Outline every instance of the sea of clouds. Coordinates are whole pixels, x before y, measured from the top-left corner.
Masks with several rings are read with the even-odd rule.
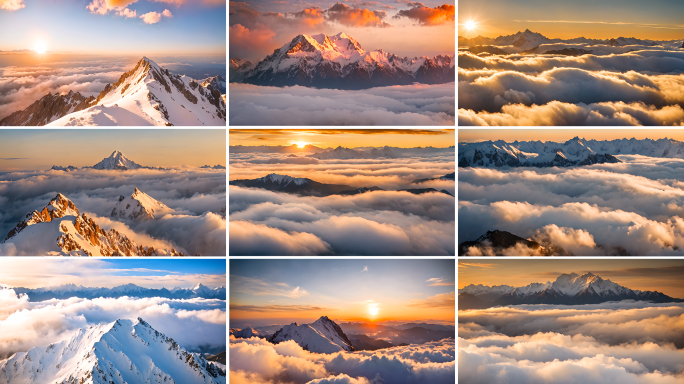
[[[81,214],[85,213],[106,231],[112,228],[128,236],[140,245],[169,248],[174,248],[186,254],[226,255],[226,220],[217,213],[226,205],[226,172],[222,170],[211,170],[188,168],[168,170],[142,170],[115,171],[83,169],[74,172],[48,171],[13,172],[0,175],[0,204],[3,208],[0,214],[0,236],[2,241],[6,235],[26,214],[42,208],[60,192],[75,203]],[[174,212],[149,221],[123,222],[110,219],[110,215],[120,196],[131,195],[136,187],[171,208]],[[0,245],[0,254],[22,254],[22,250],[8,243]]]
[[[678,303],[657,304],[631,301],[624,301],[590,305],[571,306],[549,305],[527,305],[491,308],[484,310],[459,311],[458,382],[478,383],[597,383],[681,383],[684,379],[684,335],[681,330],[684,325],[684,304]]]
[[[458,92],[459,96],[459,125],[684,125],[684,50],[642,50],[622,54],[603,56],[589,55],[562,57],[543,55],[478,56],[468,52],[459,52]]]
[[[372,160],[316,160],[310,164],[289,163],[286,159],[307,159],[303,157],[291,158],[273,154],[231,154],[230,179],[252,179],[275,173],[298,177],[305,177],[321,183],[349,185],[353,187],[376,186],[388,190],[349,196],[335,195],[324,197],[301,196],[258,189],[229,186],[230,255],[328,255],[332,254],[385,255],[454,255],[455,212],[455,198],[444,193],[412,194],[395,190],[411,188],[427,188],[444,189],[454,194],[456,182],[449,180],[435,180],[414,184],[413,180],[438,177],[454,172],[455,165],[453,154],[443,154],[432,157]]]
[[[148,298],[138,299],[130,297],[86,299],[76,297],[64,300],[55,299],[39,302],[29,302],[27,295],[17,295],[13,289],[0,286],[0,359],[4,359],[19,351],[27,351],[33,347],[44,346],[69,338],[79,329],[95,324],[108,323],[120,319],[141,317],[157,330],[172,338],[183,347],[192,351],[225,349],[226,336],[226,304],[225,300],[201,299],[175,300],[159,298]]]
[[[416,344],[373,351],[341,352],[330,354],[321,354],[309,352],[291,340],[274,345],[260,338],[237,339],[230,335],[230,382],[240,384],[265,384],[286,383],[305,384],[378,384],[383,383],[404,384],[431,383],[438,384],[453,383],[455,374],[455,344],[453,338],[422,344]]]
[[[230,84],[229,117],[230,125],[276,125],[291,126],[298,125],[337,126],[358,125],[413,126],[455,125],[455,83],[444,84],[432,85],[419,84],[400,86],[379,87],[359,91],[353,90],[318,89],[299,86],[285,87],[271,87],[234,83]]]
[[[631,255],[681,255],[684,251],[684,183],[680,180],[684,162],[680,159],[666,159],[632,155],[618,155],[623,163],[566,168],[459,168],[459,220],[470,224],[459,228],[459,242],[475,240],[489,230],[495,229],[504,230],[525,238],[531,238],[543,244],[548,243],[556,245],[575,255],[607,255],[615,247],[622,247]],[[535,250],[516,249],[517,253],[535,254]]]

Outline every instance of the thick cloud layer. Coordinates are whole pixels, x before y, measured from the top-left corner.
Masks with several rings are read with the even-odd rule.
[[[453,339],[449,339],[417,345],[390,348],[374,351],[364,351],[348,353],[322,354],[312,353],[303,349],[293,341],[288,341],[275,345],[259,338],[237,339],[230,337],[230,383],[261,383],[268,384],[283,383],[320,384],[324,383],[351,384],[389,383],[400,384],[427,383],[453,383],[455,372],[455,347]]]
[[[216,213],[226,206],[226,171],[192,169],[160,170],[105,171],[84,169],[74,172],[49,171],[17,172],[0,175],[0,203],[4,207],[0,213],[0,237],[4,237],[28,212],[45,207],[50,200],[60,193],[72,200],[81,213],[86,213],[105,229],[114,228],[129,236],[141,245],[155,245],[150,241],[158,240],[186,254],[226,255],[226,221]],[[132,221],[122,222],[110,220],[110,213],[118,201],[119,196],[131,195],[136,187],[175,211],[151,221]],[[0,247],[0,253],[10,253],[9,249]]]
[[[684,339],[681,330],[684,323],[684,304],[655,304],[640,302],[624,301],[593,305],[571,306],[532,305],[495,308],[459,312],[459,381],[478,383],[497,382],[497,377],[505,376],[508,383],[548,383],[567,382],[600,383],[609,382],[632,383],[680,383],[684,378]]]
[[[459,53],[459,125],[684,125],[684,51],[644,50],[624,54],[603,56],[589,55],[562,57],[549,55],[499,56],[480,56],[467,53]]]
[[[28,302],[25,296],[17,296],[13,289],[0,289],[0,328],[0,359],[5,358],[15,352],[28,350],[37,346],[44,346],[70,337],[77,329],[104,322],[112,322],[118,319],[140,317],[147,321],[157,330],[172,338],[185,348],[195,351],[206,349],[217,349],[225,346],[226,334],[226,302],[222,300],[194,299],[184,300],[174,300],[158,298],[137,299],[126,297],[115,299],[90,299],[73,298],[65,300],[51,300],[40,302]]]
[[[434,85],[417,85],[380,87],[359,91],[308,88],[299,86],[287,87],[269,87],[235,83],[230,85],[229,125],[372,125],[395,126],[418,125],[428,126],[435,125],[455,125],[455,110],[454,83]]]
[[[136,64],[127,60],[117,59],[109,60],[60,63],[45,63],[37,66],[23,67],[14,66],[0,67],[0,120],[14,112],[24,109],[48,93],[66,93],[70,91],[79,92],[85,97],[96,96],[103,90],[106,84],[116,82],[121,75]]]
[[[559,246],[571,253],[578,255],[612,254],[617,246],[623,248],[631,255],[668,254],[681,254],[684,244],[684,186],[679,180],[684,161],[677,159],[658,159],[639,156],[618,156],[624,163],[568,168],[532,168],[499,169],[459,168],[459,220],[470,224],[459,228],[459,242],[474,240],[490,229],[506,230],[519,236]]]

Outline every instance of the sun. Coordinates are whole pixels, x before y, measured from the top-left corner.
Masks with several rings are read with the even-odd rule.
[[[380,309],[379,310],[379,305],[380,304],[374,303],[368,305],[368,313],[372,316],[370,317],[375,317],[378,313]]]
[[[298,148],[303,148],[310,143],[299,141],[297,142],[292,143],[296,145],[297,145]]]
[[[44,54],[46,51],[46,47],[45,43],[41,41],[37,41],[34,48],[35,52],[39,53],[40,54]]]
[[[469,20],[465,22],[464,26],[466,30],[470,32],[474,30],[476,26],[476,24],[474,21],[470,20]]]

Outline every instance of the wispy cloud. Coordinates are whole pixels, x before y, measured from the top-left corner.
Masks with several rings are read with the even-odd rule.
[[[231,289],[236,292],[241,292],[259,296],[281,296],[294,299],[309,295],[310,293],[298,286],[293,288],[284,283],[273,282],[269,282],[262,279],[231,275]]]
[[[230,304],[230,310],[233,311],[264,312],[276,312],[309,311],[328,311],[332,308],[327,308],[315,306],[305,305],[269,305],[265,306]]]
[[[626,22],[616,22],[594,21],[570,20],[513,20],[514,22],[525,23],[557,23],[580,24],[593,24],[616,25],[632,25],[637,27],[650,28],[675,29],[674,30],[680,29],[684,29],[684,26],[667,26],[659,24],[634,23]]]
[[[448,307],[455,307],[455,292],[451,292],[449,293],[444,293],[429,297],[423,300],[412,300],[406,305],[409,307],[427,308]]]
[[[363,266],[365,267],[359,272],[368,272],[368,268],[367,266]]]

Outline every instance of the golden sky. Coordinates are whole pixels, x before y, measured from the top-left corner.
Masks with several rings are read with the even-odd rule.
[[[325,315],[337,320],[371,322],[398,321],[428,321],[455,322],[455,266],[453,260],[350,260],[307,260],[230,260],[230,316],[231,320],[262,319],[264,324],[278,323],[281,319],[306,323]]]
[[[593,139],[598,140],[611,140],[627,138],[644,139],[646,138],[655,140],[667,137],[667,138],[684,141],[684,130],[675,128],[671,129],[664,128],[634,129],[627,128],[607,129],[552,128],[554,129],[458,129],[458,142],[474,142],[502,140],[507,142],[520,141],[542,141],[563,142],[571,139],[576,136],[589,140]]]
[[[684,2],[680,0],[559,0],[460,0],[458,8],[459,36],[471,38],[480,35],[493,38],[503,35],[509,35],[528,29],[542,34],[548,38],[556,38],[565,39],[581,37],[600,39],[623,37],[634,37],[642,39],[665,40],[682,39],[684,32]],[[474,30],[466,31],[462,26],[468,19],[477,22]]]
[[[497,259],[458,261],[458,284],[459,290],[469,284],[524,286],[536,282],[540,283],[553,282],[560,274],[573,272],[581,275],[590,272],[603,278],[614,282],[631,289],[658,291],[675,298],[684,298],[684,260],[623,259],[537,259],[495,260]]]
[[[294,144],[309,144],[323,148],[333,148],[339,146],[351,148],[358,147],[382,146],[405,147],[423,147],[427,146],[440,147],[447,147],[455,145],[455,129],[449,129],[305,129],[231,129],[229,135],[229,146],[239,145],[248,146],[276,146],[280,145],[287,146]]]

